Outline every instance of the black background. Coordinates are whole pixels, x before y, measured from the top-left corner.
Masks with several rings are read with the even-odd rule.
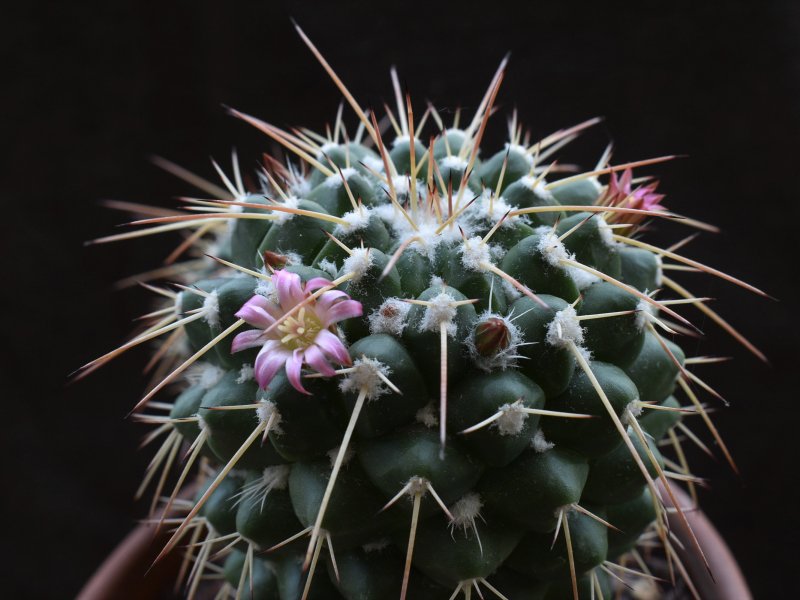
[[[692,242],[687,252],[766,289],[781,301],[764,300],[708,277],[684,276],[695,293],[717,297],[716,306],[769,355],[773,366],[764,366],[695,313],[697,324],[711,334],[705,343],[684,342],[689,354],[711,353],[735,356],[735,362],[699,371],[733,402],[715,417],[741,467],[741,477],[695,452],[696,472],[710,477],[712,490],[703,494],[704,507],[728,539],[758,597],[781,598],[794,596],[794,539],[798,532],[797,463],[797,291],[798,143],[800,139],[800,5],[793,2],[635,2],[616,6],[605,3],[526,2],[523,8],[496,2],[436,7],[433,2],[379,4],[232,2],[139,2],[20,4],[3,16],[2,89],[2,289],[2,482],[3,596],[8,597],[69,598],[144,511],[131,499],[149,454],[135,450],[143,429],[122,419],[141,392],[146,352],[133,353],[76,386],[65,387],[66,374],[124,338],[134,316],[146,311],[147,294],[140,290],[112,292],[112,281],[158,264],[175,242],[166,238],[83,249],[82,241],[111,232],[124,217],[97,206],[101,197],[174,205],[173,196],[193,190],[149,164],[148,154],[158,153],[210,177],[209,155],[225,160],[234,144],[248,166],[270,145],[254,131],[224,115],[222,102],[281,125],[321,127],[335,115],[339,94],[290,27],[289,15],[299,21],[364,105],[391,99],[388,66],[396,64],[421,110],[427,97],[441,107],[475,107],[502,54],[511,49],[511,65],[499,98],[503,110],[490,126],[489,143],[501,146],[505,115],[516,105],[536,136],[599,114],[607,120],[566,155],[589,164],[613,138],[618,161],[678,152],[689,157],[657,168],[670,208],[719,224],[724,232]],[[661,227],[656,239],[677,240],[688,232],[676,225]]]

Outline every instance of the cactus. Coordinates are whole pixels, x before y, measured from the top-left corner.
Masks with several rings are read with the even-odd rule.
[[[666,526],[666,505],[678,483],[693,491],[697,480],[685,463],[680,438],[699,441],[683,421],[690,417],[703,423],[733,466],[698,392],[718,394],[689,368],[715,359],[687,356],[670,338],[697,331],[676,305],[691,304],[761,357],[744,337],[664,271],[700,270],[764,295],[754,287],[679,254],[641,241],[645,219],[705,229],[713,227],[669,212],[653,179],[635,180],[631,171],[671,159],[666,157],[614,165],[608,149],[593,170],[572,175],[550,157],[596,122],[596,118],[531,143],[513,114],[506,147],[487,157],[480,146],[505,72],[503,60],[470,122],[462,123],[459,111],[449,129],[430,103],[420,120],[392,70],[397,107],[382,120],[361,108],[309,39],[297,29],[356,113],[358,129],[348,133],[341,111],[325,136],[303,128],[287,131],[235,110],[229,111],[284,147],[292,160],[267,157],[255,183],[246,187],[234,153],[232,179],[214,162],[224,189],[163,161],[162,166],[193,183],[211,198],[188,200],[187,211],[138,220],[142,228],[96,241],[113,241],[180,229],[188,235],[166,266],[149,276],[180,282],[176,286],[144,284],[163,299],[142,333],[84,367],[84,374],[133,347],[158,338],[154,382],[131,414],[155,428],[145,441],[162,440],[140,489],[153,488],[152,520],[171,535],[159,559],[179,545],[188,547],[180,577],[189,597],[216,580],[221,598],[378,600],[383,598],[442,599],[472,596],[507,598],[609,598],[620,582],[649,581],[637,544],[658,545],[677,573],[685,573]]]

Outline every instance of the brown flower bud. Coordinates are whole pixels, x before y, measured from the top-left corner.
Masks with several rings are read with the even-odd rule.
[[[487,357],[491,357],[508,348],[511,340],[511,333],[507,324],[500,317],[490,317],[481,321],[476,325],[475,332],[475,346],[478,353],[482,356]]]

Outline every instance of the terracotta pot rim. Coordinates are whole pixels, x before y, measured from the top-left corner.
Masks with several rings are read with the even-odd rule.
[[[683,549],[677,545],[676,550],[692,581],[703,600],[752,600],[752,595],[745,578],[733,554],[721,535],[702,510],[695,510],[689,496],[678,487],[672,487],[672,491],[700,545],[708,563],[708,569],[695,547],[690,533],[676,512],[670,513],[668,517],[670,526],[683,545]],[[666,506],[674,506],[664,488],[659,485]]]

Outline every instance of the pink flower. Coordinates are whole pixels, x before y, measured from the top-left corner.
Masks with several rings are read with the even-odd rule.
[[[659,203],[666,195],[654,193],[660,182],[654,181],[644,186],[640,186],[632,191],[632,173],[631,169],[626,169],[618,180],[615,173],[611,174],[608,193],[616,202],[611,203],[614,205],[622,205],[629,208],[658,211],[659,210],[666,210],[666,208]]]
[[[349,318],[361,316],[363,311],[361,303],[351,299],[346,293],[336,290],[326,291],[313,300],[307,300],[313,292],[332,283],[324,278],[313,278],[303,286],[299,275],[283,270],[277,270],[271,275],[277,296],[277,303],[259,295],[253,295],[235,315],[256,328],[237,334],[231,345],[231,353],[261,346],[254,365],[255,378],[261,388],[266,388],[281,367],[285,367],[288,379],[292,386],[299,391],[308,394],[301,383],[301,370],[304,365],[326,376],[332,376],[336,374],[331,362],[341,365],[351,365],[350,356],[345,346],[336,333],[336,323]]]
[[[601,202],[604,205],[652,211],[663,211],[667,208],[660,204],[665,195],[656,193],[659,182],[655,181],[632,190],[632,169],[626,169],[618,179],[616,173],[612,173],[605,196]],[[643,215],[618,214],[612,219],[616,222],[624,222],[635,223],[643,220]]]

